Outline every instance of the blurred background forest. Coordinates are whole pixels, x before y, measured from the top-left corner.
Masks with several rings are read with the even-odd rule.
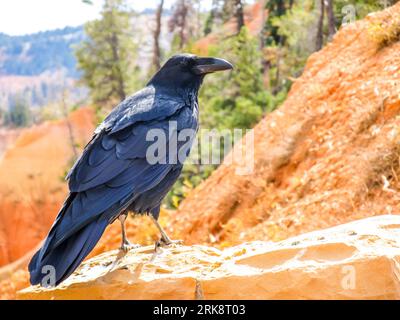
[[[251,129],[254,134],[254,169],[251,175],[237,176],[235,164],[186,163],[181,176],[164,201],[160,221],[174,238],[184,240],[186,244],[207,244],[222,247],[254,240],[277,241],[296,235],[373,215],[399,214],[400,207],[400,2],[395,0],[150,0],[146,3],[130,0],[70,0],[67,5],[83,11],[93,8],[95,19],[85,19],[86,23],[56,29],[50,28],[34,33],[2,34],[7,10],[0,11],[0,69],[0,267],[0,299],[15,298],[16,291],[28,285],[26,266],[35,248],[47,233],[68,191],[64,177],[105,115],[122,100],[144,86],[155,71],[173,54],[187,52],[202,56],[217,56],[231,61],[235,67],[232,72],[220,73],[207,77],[199,95],[201,128],[218,130]],[[159,234],[145,216],[127,219],[127,234],[132,241],[142,244],[153,244]],[[117,248],[120,241],[120,224],[111,224],[91,255]],[[67,1],[35,0],[45,17],[56,17],[57,6]],[[25,20],[28,29],[38,31],[40,17]],[[200,152],[214,146],[200,140]],[[17,0],[28,5],[33,1]],[[5,0],[0,7],[8,8]]]

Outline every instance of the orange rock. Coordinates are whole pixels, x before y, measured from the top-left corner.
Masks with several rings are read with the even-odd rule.
[[[29,274],[27,268],[28,263],[30,259],[34,253],[38,248],[36,248],[30,252],[29,252],[22,257],[15,261],[0,268],[0,300],[14,300],[16,297],[16,292],[22,289],[27,287],[29,284]]]
[[[336,227],[306,234],[277,243],[263,242],[252,242],[229,248],[222,251],[211,247],[197,245],[191,246],[181,246],[163,249],[155,255],[152,247],[144,247],[130,251],[125,256],[119,255],[117,251],[110,251],[86,261],[74,274],[58,287],[49,289],[37,287],[30,287],[19,292],[17,298],[22,299],[226,299],[400,299],[400,216],[386,215],[357,221]]]

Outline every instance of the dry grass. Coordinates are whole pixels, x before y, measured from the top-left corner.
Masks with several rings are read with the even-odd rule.
[[[389,46],[396,42],[400,41],[400,16],[396,15],[391,15],[389,18],[381,22],[376,22],[371,24],[368,31],[369,35],[372,40],[376,45],[379,50]]]

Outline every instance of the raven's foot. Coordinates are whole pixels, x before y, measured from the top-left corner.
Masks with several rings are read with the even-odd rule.
[[[126,254],[129,250],[134,249],[140,247],[140,245],[136,244],[131,244],[127,237],[124,223],[127,217],[127,213],[123,213],[117,218],[120,220],[121,224],[121,234],[122,240],[120,248],[120,252],[121,251]]]
[[[138,244],[134,244],[130,243],[126,238],[122,243],[120,247],[120,251],[124,252],[125,253],[126,253],[131,250],[134,249],[138,248],[141,246]]]
[[[158,248],[163,247],[176,246],[181,245],[183,244],[183,240],[171,240],[168,236],[167,238],[161,237],[160,240],[156,241],[155,246],[156,251]]]
[[[161,235],[161,238],[155,244],[155,249],[157,252],[157,249],[161,247],[165,247],[175,245],[179,245],[183,244],[183,240],[171,240],[159,223],[155,217],[150,214],[150,217],[158,229]]]

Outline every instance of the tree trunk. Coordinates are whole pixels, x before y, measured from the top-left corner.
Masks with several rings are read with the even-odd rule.
[[[196,7],[195,11],[196,19],[196,24],[195,37],[198,38],[201,36],[202,19],[201,14],[201,2],[200,0],[196,0]]]
[[[208,25],[205,26],[204,35],[206,35],[212,32],[214,26],[218,11],[218,0],[213,0],[212,2],[212,6],[208,19]]]
[[[286,11],[285,2],[284,0],[278,0],[277,3],[277,15],[280,16],[284,15]],[[290,6],[292,5],[291,3]]]
[[[71,148],[73,153],[73,160],[75,161],[78,157],[78,151],[77,149],[72,125],[69,119],[68,114],[68,110],[66,102],[66,90],[64,89],[62,93],[62,101],[61,101],[63,112],[68,130],[68,135],[70,143]]]
[[[237,23],[237,33],[240,33],[241,29],[244,25],[244,18],[243,5],[241,0],[235,0],[235,15]]]
[[[265,44],[265,27],[266,17],[265,13],[266,1],[268,0],[260,0],[261,4],[260,6],[262,10],[262,20],[261,24],[262,26],[259,34],[259,38],[260,50],[261,50],[264,48]]]
[[[328,21],[329,40],[331,40],[334,35],[336,32],[336,23],[334,13],[333,4],[333,0],[326,0],[326,10]]]
[[[278,43],[276,62],[276,68],[275,81],[275,85],[273,89],[272,88],[272,93],[275,95],[279,92],[281,87],[280,80],[280,71],[281,59],[282,41],[282,37],[281,40],[279,44]]]
[[[120,63],[121,63],[119,55],[119,41],[118,36],[116,33],[112,33],[111,41],[111,45],[112,49],[113,59],[117,64],[116,73],[115,75],[117,83],[117,87],[116,89],[118,96],[121,101],[125,99],[126,97],[124,81],[123,77]]]
[[[181,50],[184,46],[186,42],[185,31],[186,26],[187,28],[187,12],[186,1],[184,0],[182,0],[182,5],[181,20],[182,18],[180,29],[180,42],[179,47]]]
[[[316,44],[316,51],[318,51],[322,48],[323,44],[323,24],[324,20],[325,4],[324,0],[319,0],[320,2],[320,14],[317,27]]]
[[[164,2],[164,0],[160,0],[160,2],[157,8],[156,15],[156,27],[153,34],[153,40],[154,38],[153,45],[153,60],[152,58],[153,65],[156,70],[160,69],[161,65],[161,56],[159,40],[161,31],[161,20]]]
[[[261,22],[262,27],[260,31],[259,37],[259,41],[260,51],[262,53],[261,58],[261,62],[263,78],[264,87],[268,89],[269,89],[269,85],[270,79],[269,80],[270,61],[269,61],[265,58],[265,54],[263,51],[265,44],[265,26],[266,18],[265,9],[267,0],[261,0],[262,18],[262,24]]]
[[[112,88],[117,94],[121,102],[126,98],[125,87],[125,83],[123,78],[123,74],[121,68],[121,61],[119,53],[120,47],[119,39],[117,34],[114,29],[115,22],[115,18],[112,9],[110,12],[111,24],[110,28],[113,30],[109,39],[109,44],[111,48],[112,58],[116,65],[116,71],[112,70],[112,77],[116,82],[116,88]]]

